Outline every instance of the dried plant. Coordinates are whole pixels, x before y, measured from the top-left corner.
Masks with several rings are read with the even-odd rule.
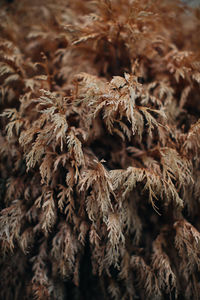
[[[0,13],[0,105],[1,113],[0,154],[0,215],[1,279],[0,298],[9,300],[18,299],[121,299],[200,299],[200,224],[199,220],[200,204],[200,178],[199,174],[200,154],[200,106],[199,102],[200,86],[200,10],[190,8],[174,0],[101,0],[97,1],[63,0],[45,0],[35,1],[22,0],[11,3],[2,3]]]

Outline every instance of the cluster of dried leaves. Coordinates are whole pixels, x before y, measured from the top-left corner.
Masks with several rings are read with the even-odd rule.
[[[2,6],[0,12],[0,107],[1,111],[0,156],[0,213],[1,277],[0,299],[53,299],[200,299],[200,224],[199,220],[200,204],[200,173],[199,169],[200,139],[200,86],[200,10],[193,11],[173,0],[115,0],[83,1],[79,0],[37,1],[22,0]]]

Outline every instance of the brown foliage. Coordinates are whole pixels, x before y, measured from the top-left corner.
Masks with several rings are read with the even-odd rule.
[[[78,0],[36,1],[21,0],[8,4],[3,4],[0,13],[0,87],[1,130],[0,137],[0,216],[1,280],[0,299],[9,299],[200,299],[200,224],[199,220],[200,202],[199,156],[200,152],[199,86],[200,82],[200,11],[190,9],[174,0],[116,0],[82,1]]]

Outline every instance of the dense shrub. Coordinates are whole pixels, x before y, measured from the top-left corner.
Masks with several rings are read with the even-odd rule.
[[[0,17],[0,107],[1,111],[0,156],[0,214],[1,276],[0,299],[41,299],[200,299],[200,294],[200,175],[199,165],[200,143],[200,9],[193,10],[174,0],[106,0],[92,1],[70,0],[43,0],[37,1],[22,0],[1,4]]]

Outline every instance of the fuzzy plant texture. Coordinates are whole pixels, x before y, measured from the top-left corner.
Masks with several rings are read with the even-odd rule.
[[[200,300],[200,86],[200,9],[189,7],[179,0],[34,0],[1,2],[0,17],[0,226],[0,299],[5,300],[92,300],[109,299]]]

